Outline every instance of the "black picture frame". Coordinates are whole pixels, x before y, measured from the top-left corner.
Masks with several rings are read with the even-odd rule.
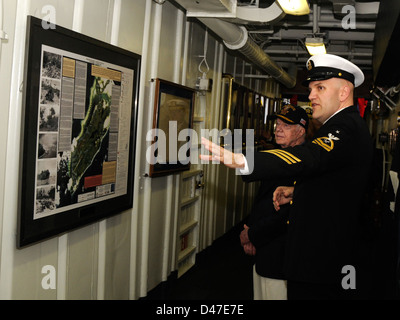
[[[192,136],[186,136],[186,141],[178,141],[178,136],[181,131],[186,129],[193,130],[193,125],[195,98],[196,91],[194,89],[172,82],[163,79],[157,78],[152,80],[155,84],[154,116],[153,117],[153,128],[157,134],[157,139],[153,140],[149,173],[149,177],[158,177],[190,170],[190,152],[192,141]],[[170,141],[177,144],[173,147],[175,151],[170,153],[169,143],[171,134],[169,124],[171,122],[176,122],[176,136]],[[160,147],[163,143],[160,139],[161,136],[166,138],[164,142],[165,144],[165,155],[160,155]],[[179,157],[178,153],[183,149],[187,154],[183,157]],[[177,158],[170,159],[171,154],[173,157]],[[161,135],[162,131],[166,135]]]
[[[21,249],[27,246],[101,220],[133,207],[133,185],[134,180],[136,128],[141,56],[123,49],[56,25],[44,27],[41,20],[28,15],[25,62],[24,89],[22,120],[22,135],[23,139],[21,164],[18,221],[17,248]]]

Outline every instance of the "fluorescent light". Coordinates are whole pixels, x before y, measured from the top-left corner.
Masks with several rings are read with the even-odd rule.
[[[310,13],[309,5],[308,4],[307,0],[277,0],[282,9],[286,14],[297,15],[305,15]]]
[[[326,49],[323,40],[323,38],[306,38],[305,43],[305,44],[310,55],[325,54],[326,54]]]

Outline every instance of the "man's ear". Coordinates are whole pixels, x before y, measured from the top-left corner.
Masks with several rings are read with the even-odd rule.
[[[304,127],[299,125],[300,130],[298,130],[298,136],[301,137],[304,135],[306,135],[307,132],[305,128]]]
[[[343,84],[340,88],[339,94],[339,98],[341,102],[346,101],[349,97],[351,93],[351,89],[349,85],[347,84]]]

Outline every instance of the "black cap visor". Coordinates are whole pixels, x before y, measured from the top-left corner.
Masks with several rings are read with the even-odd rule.
[[[296,122],[280,114],[275,114],[277,115],[272,115],[271,114],[270,119],[274,120],[278,118],[282,120],[284,122],[288,124],[293,125],[298,124],[303,127],[307,130],[308,126],[308,123],[305,121],[304,120],[305,124],[301,123],[301,120],[300,122]]]
[[[313,81],[317,81],[326,80],[333,78],[339,78],[344,79],[350,81],[353,85],[355,79],[354,75],[350,73],[343,70],[332,68],[320,67],[316,67],[310,71],[306,80],[302,82],[302,85],[308,87],[309,83]]]

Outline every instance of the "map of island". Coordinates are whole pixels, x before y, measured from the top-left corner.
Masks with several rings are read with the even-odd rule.
[[[77,190],[81,180],[87,170],[91,165],[93,161],[100,149],[103,140],[107,134],[110,126],[111,100],[111,95],[107,92],[107,88],[111,82],[110,80],[106,80],[106,81],[99,77],[95,77],[93,85],[90,92],[90,101],[87,114],[81,125],[81,131],[78,137],[73,141],[70,164],[70,175],[72,182],[70,189],[71,194],[74,194]]]
[[[129,169],[130,155],[131,123],[134,71],[130,69],[55,48],[43,45],[39,97],[38,101],[36,174],[34,220],[39,219],[112,199],[126,194],[128,187],[127,173]]]

